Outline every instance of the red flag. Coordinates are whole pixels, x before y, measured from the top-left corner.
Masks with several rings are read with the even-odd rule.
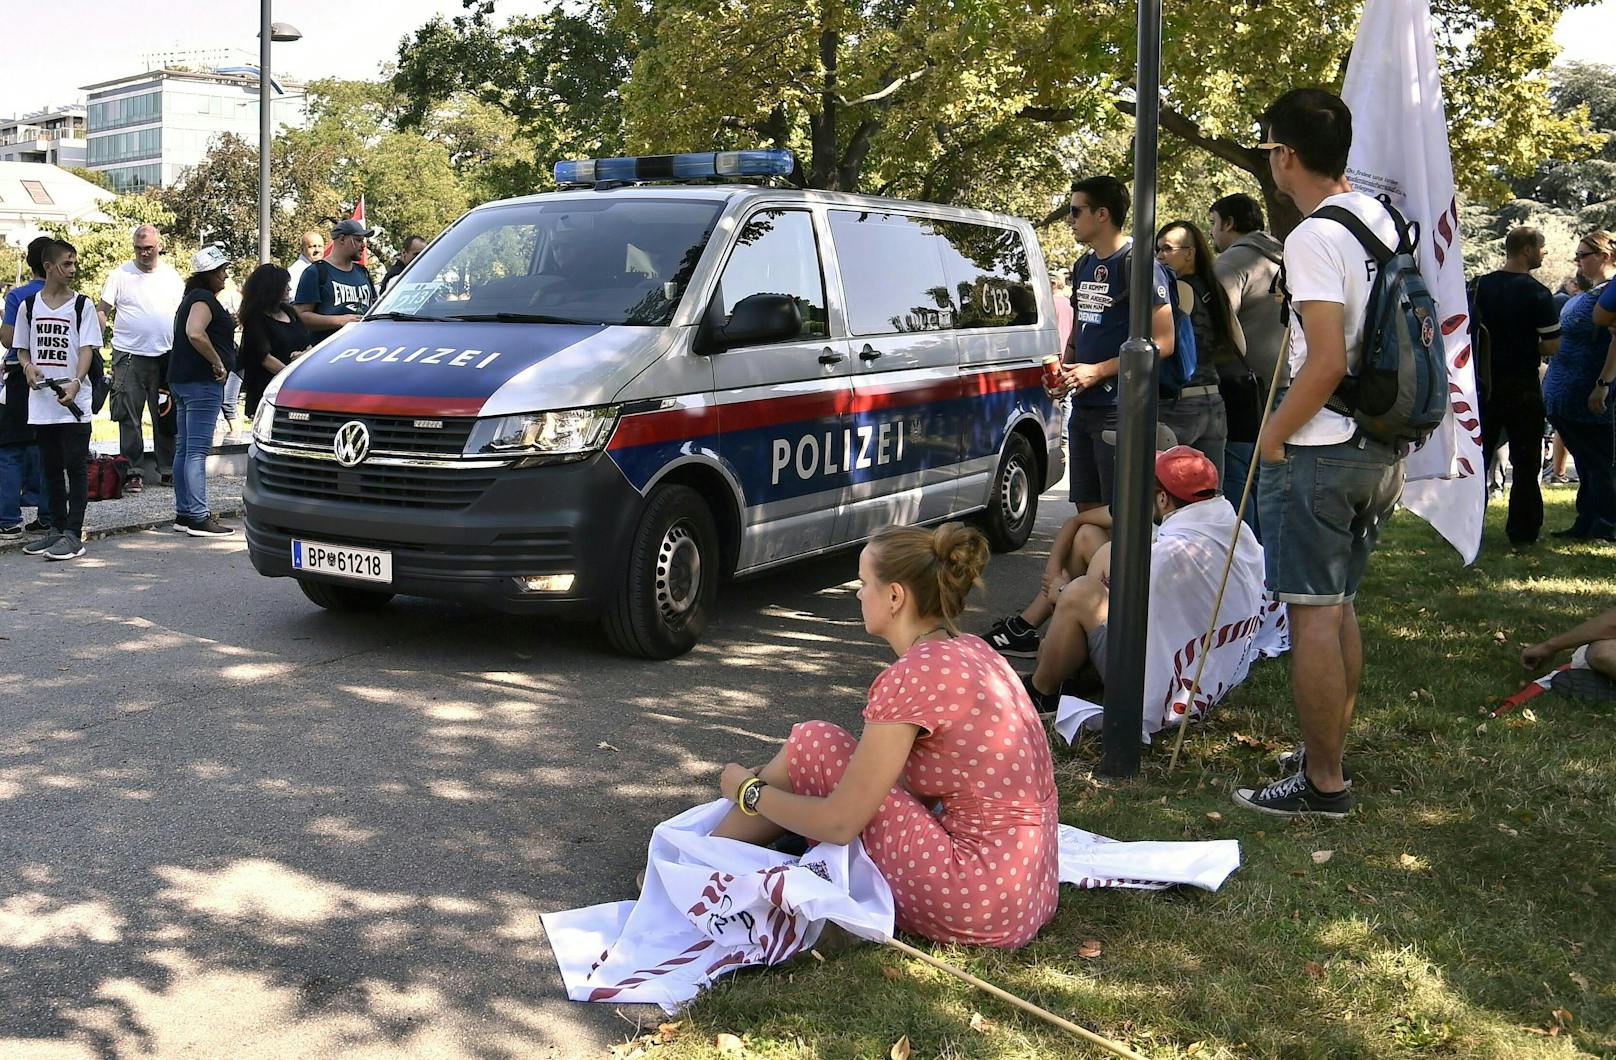
[[[352,214],[352,219],[364,222],[365,218],[365,203],[363,194],[362,193]],[[362,252],[358,260],[359,265],[368,267],[369,262],[368,257],[368,243],[366,247]]]

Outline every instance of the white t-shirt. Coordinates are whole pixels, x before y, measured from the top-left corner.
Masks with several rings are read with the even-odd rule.
[[[183,280],[172,266],[161,262],[150,272],[144,272],[133,262],[126,262],[107,276],[99,300],[115,310],[112,343],[114,350],[141,356],[159,356],[171,349],[175,324],[175,314],[183,297]]]
[[[286,300],[290,301],[297,290],[302,273],[314,263],[305,256],[300,256],[288,267],[289,277],[289,288]]]
[[[1308,217],[1289,233],[1284,244],[1286,283],[1293,303],[1315,301],[1343,304],[1348,367],[1360,360],[1365,312],[1378,267],[1351,232],[1335,220]],[[1357,192],[1347,192],[1327,197],[1319,206],[1340,205],[1360,217],[1388,247],[1396,248],[1397,228],[1384,206],[1373,197]],[[1353,419],[1323,408],[1288,440],[1295,445],[1323,445],[1346,441],[1356,432]],[[1307,360],[1307,344],[1300,314],[1292,314],[1289,364],[1293,380]]]
[[[103,335],[93,299],[84,298],[82,311],[75,320],[74,307],[79,295],[70,293],[65,302],[54,308],[46,303],[44,292],[34,297],[32,316],[26,302],[19,307],[15,328],[14,347],[27,353],[35,366],[45,377],[65,381],[77,377],[81,349],[86,346],[93,347],[99,356]],[[60,404],[54,391],[47,387],[31,391],[29,397],[29,423],[35,426],[64,423],[91,423],[91,385],[84,380],[74,401],[82,414],[82,419],[75,418],[70,410]]]

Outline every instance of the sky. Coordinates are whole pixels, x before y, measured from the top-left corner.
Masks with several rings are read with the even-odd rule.
[[[56,103],[83,101],[81,86],[141,71],[143,55],[172,49],[234,47],[251,54],[239,57],[241,62],[256,62],[259,4],[254,0],[163,0],[161,19],[151,17],[158,4],[115,0],[54,0],[20,5],[6,15],[6,37],[15,40],[56,40],[65,26],[75,27],[72,44],[63,48],[11,48],[0,68],[0,116],[18,115]],[[299,42],[275,45],[271,71],[290,77],[375,77],[383,63],[395,58],[399,41],[436,14],[450,16],[462,12],[461,0],[362,0],[346,3],[329,0],[275,0],[273,20],[292,24],[304,34]],[[1616,0],[1604,0],[1565,15],[1557,29],[1556,40],[1566,49],[1562,58],[1611,62],[1611,43],[1616,40]],[[547,7],[541,0],[498,0],[501,15]]]

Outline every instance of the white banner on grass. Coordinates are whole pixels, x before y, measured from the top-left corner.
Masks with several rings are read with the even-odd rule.
[[[1480,549],[1485,500],[1478,394],[1470,342],[1457,205],[1440,80],[1427,0],[1367,0],[1352,50],[1342,95],[1353,115],[1353,142],[1346,174],[1355,190],[1374,195],[1387,194],[1399,211],[1420,227],[1419,264],[1437,301],[1450,374],[1450,412],[1436,433],[1409,459],[1402,503],[1434,526],[1461,554],[1467,564],[1474,561]]]
[[[646,883],[639,899],[546,914],[541,918],[570,1000],[658,1004],[671,1014],[721,976],[742,967],[777,964],[813,946],[827,923],[835,923],[856,936],[881,943],[893,936],[895,913],[891,890],[857,840],[846,847],[818,844],[800,859],[752,845],[709,836],[733,804],[723,799],[690,809],[656,827],[648,849]],[[1241,862],[1238,842],[1119,842],[1063,825],[1059,837],[1059,881],[1083,888],[1161,889],[1178,884],[1216,891]]]

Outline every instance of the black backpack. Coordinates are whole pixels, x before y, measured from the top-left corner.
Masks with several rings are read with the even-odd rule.
[[[110,384],[106,376],[101,350],[97,350],[92,357],[88,377],[91,388],[91,405],[92,413],[100,413],[105,406],[110,390]],[[81,319],[89,299],[87,295],[80,293],[75,296],[74,307],[75,317]],[[23,303],[27,310],[31,327],[33,322],[35,302],[39,292],[27,296]]]
[[[1396,249],[1388,248],[1357,215],[1340,206],[1326,205],[1310,215],[1344,225],[1378,266],[1366,307],[1360,359],[1338,386],[1326,407],[1352,418],[1365,436],[1401,449],[1422,445],[1441,423],[1449,408],[1449,378],[1437,304],[1419,268],[1416,253],[1418,235],[1384,195],[1377,199],[1389,213],[1399,234]]]

